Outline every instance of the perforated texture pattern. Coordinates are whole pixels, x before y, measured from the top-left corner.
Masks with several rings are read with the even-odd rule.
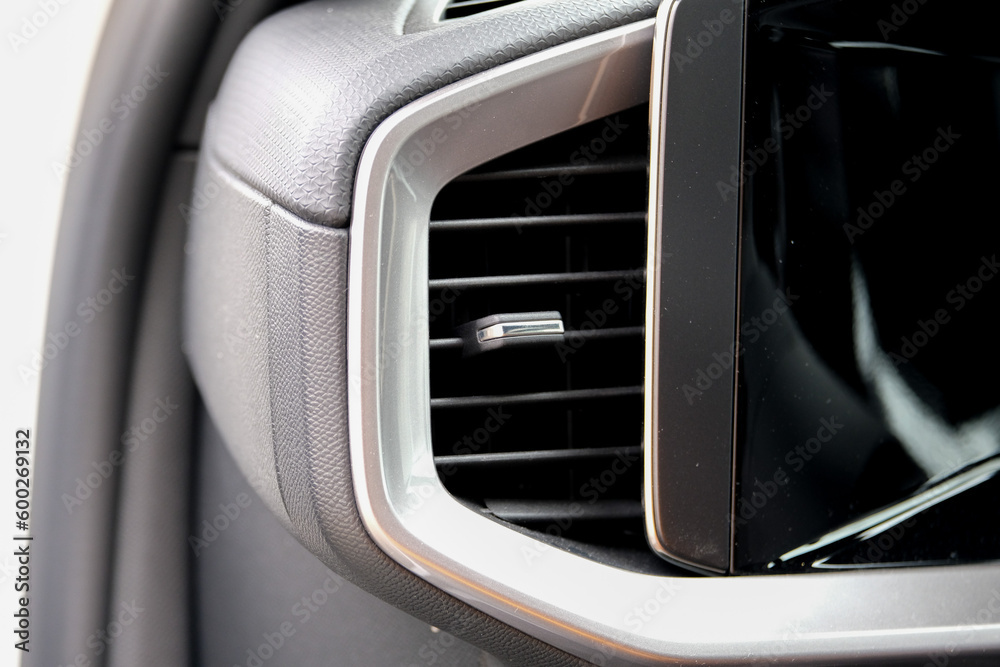
[[[186,307],[185,337],[189,359],[208,411],[241,469],[269,507],[296,538],[329,567],[357,585],[418,618],[465,639],[516,665],[576,665],[580,661],[496,620],[445,593],[401,567],[374,544],[361,523],[353,491],[347,432],[346,326],[347,232],[308,224],[265,199],[221,169],[217,162],[203,159],[194,191],[218,193],[193,218],[185,299]]]
[[[344,2],[316,2],[300,6],[270,18],[250,34],[235,55],[216,100],[216,113],[224,119],[210,148],[227,168],[272,200],[309,222],[338,227],[347,225],[357,162],[365,141],[378,123],[408,102],[448,84],[547,47],[654,16],[656,0],[618,0],[614,2],[563,0],[517,5],[427,30],[403,34],[409,3],[374,2],[351,0]]]
[[[531,3],[414,34],[401,34],[407,11],[402,4],[351,1],[307,3],[270,18],[251,33],[236,54],[209,118],[195,190],[188,261],[185,333],[186,350],[208,411],[241,469],[291,533],[334,571],[392,604],[517,665],[576,665],[582,662],[455,599],[397,564],[372,542],[361,521],[353,491],[347,428],[346,322],[348,233],[347,224],[356,167],[363,145],[378,122],[409,101],[459,79],[540,49],[654,15],[656,2],[595,3],[572,0]]]

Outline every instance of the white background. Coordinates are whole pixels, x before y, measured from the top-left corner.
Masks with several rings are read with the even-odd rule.
[[[19,367],[32,368],[33,355],[40,350],[45,334],[45,316],[57,225],[60,215],[64,183],[53,174],[53,162],[66,164],[77,130],[77,122],[90,69],[111,0],[4,0],[0,6],[0,212],[0,436],[0,618],[0,665],[18,665],[21,652],[13,648],[13,614],[17,595],[13,589],[14,561],[11,538],[14,534],[14,430],[31,427],[33,447],[45,446],[34,437],[38,391],[38,376],[19,373]],[[23,21],[33,19],[41,26],[25,43],[14,45],[9,35],[32,34]],[[45,640],[33,632],[30,644],[36,645]],[[42,12],[42,2],[50,9],[51,17]]]

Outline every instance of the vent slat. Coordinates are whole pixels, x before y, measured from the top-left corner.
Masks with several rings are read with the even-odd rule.
[[[634,269],[633,270],[601,271],[510,275],[433,279],[429,280],[429,289],[436,290],[449,288],[457,290],[462,289],[511,286],[526,286],[544,284],[560,284],[611,281],[627,279],[645,279],[645,269]]]
[[[468,230],[497,228],[569,225],[581,225],[611,223],[645,223],[646,217],[646,211],[637,212],[551,215],[443,220],[430,220],[430,231]]]
[[[593,389],[571,390],[497,396],[477,396],[432,398],[430,404],[432,409],[467,408],[489,407],[513,404],[563,402],[579,400],[589,400],[627,396],[641,395],[644,388],[640,386]]]
[[[462,338],[458,337],[454,337],[450,338],[446,338],[430,339],[430,350],[447,349],[461,349],[464,343]]]
[[[623,520],[641,518],[643,513],[641,502],[625,500],[607,500],[590,503],[555,501],[531,501],[488,499],[484,502],[488,510],[498,518],[515,523],[527,523],[532,524],[554,522],[608,520]]]
[[[443,19],[448,20],[461,18],[516,3],[521,0],[454,0],[447,4],[442,15]]]
[[[428,244],[429,371],[431,434],[436,471],[452,495],[515,529],[593,554],[603,549],[624,568],[651,556],[646,544],[641,501],[644,470],[642,452],[646,235],[648,180],[648,106],[642,105],[600,118],[496,158],[444,185],[431,208]],[[485,348],[462,340],[481,318],[541,313],[560,316],[565,333],[511,339],[506,345]],[[582,162],[575,155],[600,137],[603,147],[598,158]]]
[[[611,458],[620,455],[630,457],[641,455],[642,449],[639,445],[630,447],[612,447],[580,449],[546,450],[473,454],[461,454],[434,456],[435,466],[443,466],[448,465],[465,466],[519,465],[553,461],[566,462],[590,459]]]
[[[634,327],[612,327],[600,329],[572,329],[560,337],[552,337],[553,341],[540,341],[535,344],[554,344],[558,342],[564,342],[569,338],[578,336],[583,340],[595,340],[621,338],[633,336],[642,336],[645,328],[639,325]],[[430,339],[430,350],[457,349],[463,348],[463,339],[459,337],[442,338]]]
[[[569,332],[563,336],[564,339],[579,335],[583,340],[619,338],[633,336],[643,336],[645,327],[639,326],[634,327],[613,327],[602,329],[576,329]]]
[[[619,173],[640,172],[645,173],[649,164],[643,159],[621,159],[619,160],[596,161],[580,165],[570,164],[558,164],[524,168],[467,173],[457,178],[454,182],[495,181],[528,178],[542,178],[562,176],[598,175]]]

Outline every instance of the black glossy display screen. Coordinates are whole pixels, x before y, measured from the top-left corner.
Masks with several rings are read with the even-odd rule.
[[[1000,301],[1000,3],[929,0],[777,1],[750,1],[746,39],[743,166],[717,185],[720,197],[742,195],[738,405],[735,570],[749,572],[973,561],[1000,557],[1000,483],[995,475],[1000,451],[1000,352],[997,347]]]

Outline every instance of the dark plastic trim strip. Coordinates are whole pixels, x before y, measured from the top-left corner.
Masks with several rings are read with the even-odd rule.
[[[723,197],[717,187],[740,162],[744,5],[742,0],[674,0],[659,9],[655,34],[651,127],[650,242],[647,271],[647,356],[645,440],[646,478],[644,485],[647,537],[654,550],[670,562],[702,572],[723,573],[730,571],[732,473],[739,206],[738,196]]]

